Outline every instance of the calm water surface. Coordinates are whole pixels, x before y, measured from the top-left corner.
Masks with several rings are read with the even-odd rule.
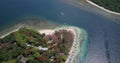
[[[32,16],[43,17],[54,22],[61,23],[59,24],[64,24],[64,23],[80,27],[84,28],[88,33],[89,34],[90,42],[89,47],[88,45],[88,50],[85,61],[84,63],[119,63],[120,61],[120,24],[115,23],[111,21],[111,20],[96,14],[88,12],[70,5],[64,3],[59,0],[0,0],[0,30],[4,30],[2,29],[7,28],[10,26],[20,22],[16,20],[19,19],[25,16]]]

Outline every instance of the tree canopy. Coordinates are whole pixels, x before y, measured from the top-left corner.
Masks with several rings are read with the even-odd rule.
[[[120,14],[120,0],[90,0],[97,4],[104,7],[104,8],[108,9],[112,11],[119,12]]]

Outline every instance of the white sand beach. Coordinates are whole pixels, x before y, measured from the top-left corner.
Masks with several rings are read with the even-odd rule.
[[[3,38],[13,32],[18,31],[18,29],[16,29],[0,37],[1,38]]]
[[[18,28],[11,31],[1,36],[0,37],[1,38],[3,38],[11,33],[19,30],[22,26],[19,26]]]
[[[89,0],[84,0],[87,2],[93,5],[94,6],[99,8],[105,11],[113,14],[120,15],[120,13],[109,10],[101,6],[100,6],[93,2]]]
[[[55,32],[55,30],[49,29],[45,29],[43,30],[39,30],[40,35],[41,34],[46,33],[44,34],[49,35]]]
[[[83,42],[86,42],[87,38],[88,37],[86,32],[82,29],[75,27],[70,27],[72,28],[68,28],[67,30],[72,31],[74,35],[74,41],[72,45],[70,52],[69,50],[69,55],[65,63],[79,63],[80,56],[79,57],[78,59],[78,54],[79,56],[81,51],[81,48],[80,48]],[[84,38],[85,40],[82,42],[82,41]]]
[[[83,43],[80,42],[84,39],[87,40],[87,33],[81,29],[73,26],[69,26],[67,27],[60,27],[55,29],[51,29],[39,30],[40,33],[45,33],[46,35],[51,34],[55,32],[55,30],[60,30],[65,29],[63,30],[71,31],[73,33],[74,37],[74,41],[68,54],[68,58],[67,58],[65,63],[78,63],[78,59],[76,62],[75,60],[77,59],[77,55],[81,55],[78,53],[82,52],[80,51],[81,47],[80,49],[81,46],[79,45]],[[79,39],[80,38],[82,39]]]

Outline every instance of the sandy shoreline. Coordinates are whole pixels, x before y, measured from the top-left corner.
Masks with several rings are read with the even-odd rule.
[[[85,43],[87,39],[87,33],[83,30],[79,28],[75,27],[71,27],[70,29],[67,29],[73,32],[75,39],[74,37],[74,42],[73,42],[70,52],[69,50],[69,55],[65,63],[79,63],[79,61],[84,61],[82,60],[78,60],[81,59],[80,55],[78,59],[79,52],[80,53],[82,48],[81,47],[84,41]],[[83,41],[81,40],[86,39]]]
[[[101,9],[105,11],[113,14],[120,15],[120,13],[109,10],[101,6],[100,6],[93,2],[89,0],[84,0],[87,2],[92,5]]]
[[[11,31],[1,36],[0,37],[1,38],[3,38],[13,32],[15,32],[19,30],[22,26],[19,26],[18,28]]]
[[[103,10],[102,10],[111,14],[117,15],[120,16],[120,13],[109,10],[101,6],[97,5],[97,4],[89,0],[61,0],[69,4],[79,7],[80,9],[83,9],[88,11],[99,11],[99,12],[105,14],[102,12],[99,9]],[[91,10],[91,8],[95,10]],[[95,6],[95,7],[92,6]],[[95,7],[97,7],[95,8]],[[96,9],[97,8],[97,9]]]
[[[66,27],[62,27],[51,30],[53,29],[51,29],[39,30],[40,33],[44,33],[48,35],[49,34],[55,33],[54,32],[55,30],[59,30],[63,29],[69,31],[71,31],[73,33],[74,37],[74,41],[68,54],[68,58],[67,58],[65,63],[79,63],[79,62],[78,56],[81,51],[80,48],[81,50],[80,46],[81,48],[80,44],[83,44],[80,42],[84,39],[87,40],[87,33],[81,29],[80,29],[76,27],[72,26],[68,27],[70,26]],[[76,60],[77,58],[78,60]],[[82,39],[79,39],[80,38]]]
[[[49,29],[45,29],[43,30],[42,30],[37,31],[41,34],[45,33],[47,35],[52,35],[50,34],[54,33],[55,30]]]
[[[115,14],[105,11],[104,10],[97,7],[89,3],[85,0],[61,0],[62,2],[76,7],[84,11],[92,13],[96,15],[98,15],[107,19],[109,19],[113,22],[119,23],[120,25],[120,15]]]

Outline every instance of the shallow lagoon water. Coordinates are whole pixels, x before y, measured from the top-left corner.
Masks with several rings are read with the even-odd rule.
[[[91,13],[81,9],[68,4],[66,4],[62,2],[59,1],[61,0],[0,0],[0,31],[6,28],[10,28],[8,27],[11,26],[21,22],[21,21],[18,20],[27,17],[34,17],[32,16],[42,17],[52,21],[60,24],[65,24],[72,25],[84,28],[88,33],[89,35],[89,41],[90,41],[87,52],[85,61],[83,62],[86,63],[119,63],[120,61],[120,42],[120,24],[118,24],[114,22],[112,22],[112,20],[102,16],[95,13]],[[64,15],[60,13],[63,12],[64,14]]]

